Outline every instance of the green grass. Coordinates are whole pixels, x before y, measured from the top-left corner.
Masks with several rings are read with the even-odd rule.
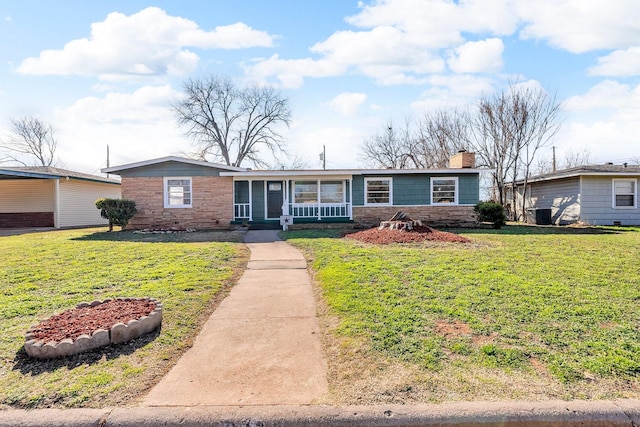
[[[339,339],[364,342],[372,355],[412,366],[426,374],[444,371],[455,365],[465,372],[491,371],[500,375],[548,375],[550,381],[564,390],[562,397],[580,397],[580,386],[591,381],[617,385],[595,396],[616,396],[615,388],[622,382],[637,391],[640,366],[640,228],[585,229],[509,226],[499,230],[457,231],[473,240],[472,244],[405,245],[375,246],[337,238],[337,232],[291,232],[286,235],[289,242],[303,249],[311,262],[329,312],[339,320],[332,333]],[[444,333],[448,326],[458,333]]]
[[[190,344],[197,330],[243,268],[247,259],[247,251],[232,233],[193,233],[176,235],[141,235],[128,232],[105,233],[103,228],[27,234],[16,236],[0,237],[0,376],[0,404],[17,407],[82,406],[102,406],[127,403],[153,385]],[[29,358],[23,350],[24,334],[28,328],[55,313],[74,307],[79,302],[118,296],[158,298],[164,305],[162,330],[120,346],[110,346],[90,353],[57,360],[37,361]]]

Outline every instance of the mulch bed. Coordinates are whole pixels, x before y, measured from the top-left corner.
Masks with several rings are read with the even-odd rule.
[[[439,231],[427,226],[415,226],[411,231],[386,228],[380,229],[374,228],[345,235],[346,238],[357,240],[367,243],[378,244],[405,243],[418,243],[428,241],[439,242],[462,243],[472,243],[469,239],[453,233]]]
[[[116,299],[94,306],[70,309],[53,316],[37,325],[32,330],[32,338],[42,342],[59,341],[69,337],[73,340],[84,334],[91,336],[93,332],[99,329],[109,330],[115,324],[121,322],[125,324],[131,320],[136,320],[153,312],[156,307],[155,302],[145,299],[136,299],[124,300]]]

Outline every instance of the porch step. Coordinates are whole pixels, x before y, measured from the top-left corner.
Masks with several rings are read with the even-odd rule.
[[[278,224],[280,223],[252,223],[248,226],[250,230],[280,230],[282,227]]]

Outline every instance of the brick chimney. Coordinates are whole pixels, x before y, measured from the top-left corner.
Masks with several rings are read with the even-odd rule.
[[[449,168],[475,168],[475,153],[471,152],[467,152],[466,150],[459,150],[458,153],[451,157],[449,161]]]

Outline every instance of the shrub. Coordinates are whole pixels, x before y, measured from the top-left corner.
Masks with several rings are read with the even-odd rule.
[[[485,202],[480,202],[474,206],[474,210],[478,215],[478,220],[482,222],[489,222],[493,223],[494,228],[497,229],[501,228],[502,226],[506,224],[506,217],[503,206],[495,202],[487,201]]]
[[[136,214],[137,210],[134,201],[125,199],[116,199],[102,198],[95,201],[96,208],[100,209],[101,217],[109,220],[109,231],[113,231],[113,225],[119,225],[123,229],[126,227],[130,219]]]

